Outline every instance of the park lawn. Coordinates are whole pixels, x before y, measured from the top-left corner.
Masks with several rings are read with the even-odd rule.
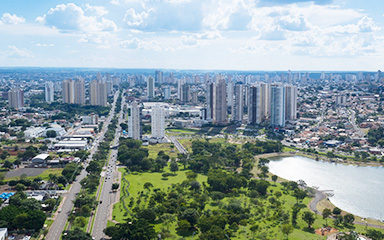
[[[153,145],[143,146],[143,147],[148,149],[149,156],[148,156],[149,158],[156,159],[158,152],[162,151],[169,156],[171,157],[169,158],[176,158],[178,152],[175,146],[173,149],[173,152],[171,152],[172,150],[170,146],[174,144],[168,143],[160,143],[162,144],[157,144]]]
[[[130,196],[124,200],[127,207],[131,196],[136,198],[138,194],[142,191],[148,191],[143,186],[146,182],[150,182],[154,185],[152,189],[159,188],[165,191],[174,183],[180,183],[187,179],[185,173],[187,171],[181,170],[177,171],[177,176],[169,176],[167,180],[162,180],[162,174],[166,172],[171,173],[169,167],[165,167],[163,172],[152,172],[127,174],[125,177],[130,183],[130,187],[128,189]],[[122,222],[129,216],[123,207],[122,201],[123,193],[121,192],[120,195],[120,202],[113,206],[113,220],[120,222]],[[196,181],[202,182],[207,181],[207,177],[203,175],[199,174]],[[126,186],[126,182],[121,181],[120,191],[122,191]],[[125,168],[120,168],[119,171],[123,173],[126,171]],[[179,163],[179,169],[183,168]]]
[[[28,179],[32,179],[31,180],[38,177],[42,178],[42,180],[47,180],[49,179],[49,175],[52,174],[56,175],[60,175],[63,169],[61,168],[51,168],[44,171],[44,172],[36,176],[25,177]],[[18,180],[21,178],[19,177],[13,177],[9,178],[6,178],[5,181]]]
[[[296,152],[296,150],[292,148],[284,146],[283,148],[283,152]]]

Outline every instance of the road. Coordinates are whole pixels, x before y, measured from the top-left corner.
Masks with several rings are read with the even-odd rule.
[[[111,151],[110,158],[106,165],[105,171],[102,172],[104,184],[103,185],[100,194],[99,204],[96,210],[94,225],[92,231],[91,235],[97,240],[104,239],[105,235],[103,231],[107,226],[107,221],[113,208],[113,204],[116,199],[116,192],[112,192],[112,185],[114,180],[117,176],[117,157],[118,149],[112,149]],[[121,129],[120,125],[123,121],[123,110],[125,101],[123,96],[122,101],[121,111],[119,115],[119,120],[117,126],[114,140],[112,146],[116,146],[119,144],[119,140]]]
[[[188,154],[188,152],[184,147],[175,137],[171,136],[169,138],[173,143],[176,147],[179,152],[183,154]]]
[[[349,119],[349,120],[353,127],[356,132],[357,135],[361,138],[363,138],[365,135],[363,131],[357,126],[355,117],[356,113],[354,110],[350,110],[351,115]]]
[[[55,219],[53,223],[49,229],[46,239],[53,240],[59,240],[67,222],[67,219],[72,210],[74,205],[73,202],[75,200],[76,196],[81,190],[81,186],[80,181],[86,177],[87,173],[85,170],[89,161],[91,161],[94,153],[97,151],[97,147],[104,137],[104,135],[111,120],[114,115],[115,106],[117,101],[118,93],[115,96],[112,108],[109,116],[104,123],[103,128],[97,140],[95,145],[91,148],[89,157],[84,165],[83,163],[84,168],[76,179],[69,191],[63,196],[63,202],[59,208],[61,208],[61,212],[57,212]]]

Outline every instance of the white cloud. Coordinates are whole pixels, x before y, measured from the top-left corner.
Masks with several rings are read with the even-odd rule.
[[[0,25],[1,23],[4,24],[16,25],[18,24],[26,22],[24,21],[26,20],[22,17],[19,17],[15,14],[11,15],[10,13],[4,13],[2,16],[1,20],[0,21]]]
[[[99,19],[100,15],[92,16],[86,16],[84,10],[80,7],[73,3],[64,4],[58,5],[54,8],[51,8],[47,14],[41,17],[37,17],[36,21],[43,23],[48,26],[54,27],[64,32],[68,32],[75,31],[88,33],[116,31],[117,27],[113,21],[103,18]]]
[[[144,28],[146,27],[148,23],[146,21],[151,13],[155,12],[154,11],[152,8],[147,11],[144,11],[140,13],[136,13],[135,9],[131,8],[130,9],[126,11],[123,21],[123,22],[127,24],[128,27],[140,28]]]
[[[133,49],[148,50],[159,51],[164,50],[160,45],[160,43],[156,40],[145,39],[133,38],[134,39],[120,41],[119,43],[120,47],[124,48],[125,49]]]
[[[283,30],[282,30],[277,27],[274,27],[268,26],[263,28],[262,28],[259,35],[259,39],[264,40],[276,41],[281,40],[285,40],[286,38]]]
[[[197,39],[191,36],[183,36],[182,39],[182,44],[185,45],[189,46],[193,46],[197,45],[198,41]]]
[[[281,28],[292,31],[301,31],[308,30],[308,26],[306,21],[303,16],[299,16],[285,15],[287,16],[283,16],[278,19],[278,24],[279,24]]]
[[[365,16],[359,20],[358,24],[357,24],[360,31],[361,32],[370,32],[374,31],[379,30],[381,29],[377,26],[375,24],[372,18],[370,18],[366,16]]]
[[[34,46],[41,47],[53,47],[56,45],[52,43],[48,44],[40,43],[38,43]]]
[[[133,38],[135,39],[122,41],[120,43],[121,48],[122,47],[128,49],[137,49],[139,46],[139,42],[140,42],[138,38]]]
[[[87,5],[86,3],[85,8],[86,11],[91,13],[95,15],[96,16],[100,17],[105,15],[108,14],[108,10],[103,6],[92,6],[88,4]]]
[[[13,45],[9,45],[8,47],[8,51],[6,51],[6,56],[10,58],[31,58],[33,57],[33,53],[25,49],[20,49]]]

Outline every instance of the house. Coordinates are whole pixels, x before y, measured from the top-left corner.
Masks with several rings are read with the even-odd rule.
[[[49,156],[49,154],[40,154],[36,156],[32,159],[32,163],[35,164],[44,164]]]
[[[0,228],[0,240],[6,240],[8,236],[8,233],[7,228]]]

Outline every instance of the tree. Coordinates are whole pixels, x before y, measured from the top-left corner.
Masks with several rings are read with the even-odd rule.
[[[6,160],[3,165],[4,168],[10,169],[14,166],[13,165],[10,161]]]
[[[16,191],[19,192],[26,190],[25,189],[25,185],[20,183],[18,183],[15,187]]]
[[[308,224],[308,228],[311,228],[311,226],[314,222],[315,221],[314,214],[311,212],[307,211],[302,214],[302,219]]]
[[[151,190],[149,189],[153,187],[153,184],[149,182],[145,182],[147,183],[144,183],[144,189],[147,189],[149,191]]]
[[[119,187],[119,183],[113,183],[112,186],[112,190],[114,191],[118,189]]]
[[[74,222],[74,225],[77,227],[81,228],[85,226],[87,222],[85,217],[81,216],[80,216],[76,217],[76,218]]]
[[[191,224],[186,220],[185,219],[181,219],[180,221],[179,219],[176,230],[182,233],[184,233],[188,231],[189,231],[190,227],[191,229]]]
[[[179,169],[178,165],[176,161],[172,161],[170,165],[170,170],[173,172],[175,172],[179,170]]]
[[[78,228],[73,229],[75,230],[70,230],[65,233],[62,237],[63,240],[92,240],[92,236],[88,233],[85,232]]]
[[[335,207],[332,211],[333,214],[337,216],[337,215],[341,214],[341,209],[337,207]]]
[[[347,227],[352,226],[355,219],[353,215],[351,214],[346,214],[345,216],[344,214],[343,221],[344,225]]]
[[[104,231],[104,233],[108,236],[112,238],[112,240],[130,239],[141,240],[148,240],[153,239],[157,236],[156,231],[155,231],[153,226],[143,219],[137,219],[131,220],[133,219],[127,219],[125,223],[121,224],[117,224],[114,226],[107,227]]]
[[[189,222],[191,226],[195,226],[199,218],[199,214],[196,210],[196,209],[193,208],[189,208],[179,214],[178,219],[181,220],[187,220]]]
[[[296,198],[298,204],[299,200],[301,201],[307,196],[307,192],[302,190],[298,188],[299,189],[295,189],[294,192],[293,196]]]
[[[87,167],[86,170],[89,173],[100,173],[102,169],[100,165],[97,161],[91,161]]]
[[[278,178],[279,177],[275,175],[274,174],[271,178],[273,182],[276,182]]]
[[[169,225],[174,222],[176,221],[176,217],[172,214],[167,213],[163,214],[160,218],[160,219],[164,225],[165,225],[167,229],[169,229]]]
[[[323,219],[327,220],[326,221],[327,226],[328,225],[327,222],[328,217],[332,214],[332,211],[330,209],[326,208],[325,208],[322,213]]]
[[[284,224],[282,225],[282,229],[283,235],[284,233],[287,237],[288,239],[288,236],[292,233],[294,229],[292,225],[288,224]]]
[[[55,138],[57,135],[56,131],[52,130],[48,130],[46,133],[46,137],[49,138]]]

